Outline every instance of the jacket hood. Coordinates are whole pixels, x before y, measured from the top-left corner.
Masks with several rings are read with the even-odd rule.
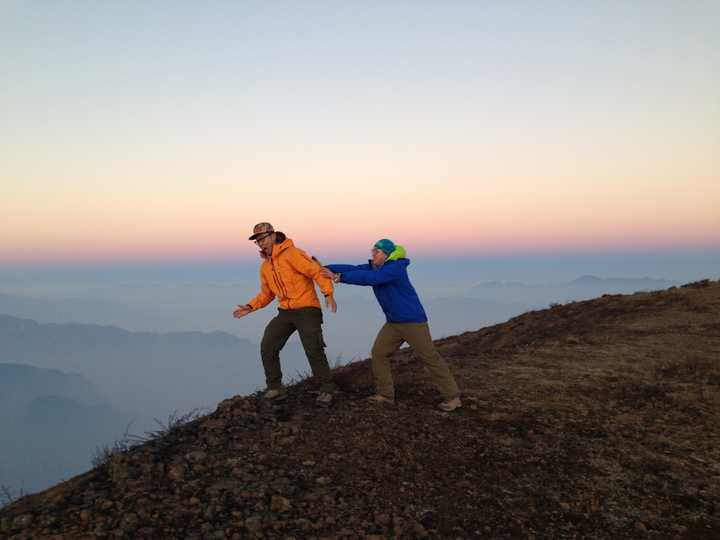
[[[280,254],[289,248],[294,247],[294,244],[292,240],[288,238],[283,234],[282,237],[278,237],[276,242],[273,247],[272,256],[273,259],[278,257]]]
[[[295,247],[293,241],[283,235],[283,240],[276,242],[273,248],[273,259],[279,255],[288,248]],[[277,239],[280,240],[280,238]]]
[[[402,259],[406,259],[407,255],[406,251],[404,247],[396,244],[395,250],[388,256],[387,261],[397,260]]]
[[[406,258],[401,258],[403,259],[388,260],[382,265],[384,266],[390,264],[395,264],[401,266],[406,267],[410,264],[410,260]]]

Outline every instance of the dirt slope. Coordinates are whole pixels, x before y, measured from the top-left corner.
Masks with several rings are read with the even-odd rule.
[[[363,399],[370,391],[369,365],[363,361],[336,370],[335,377],[343,391],[330,409],[315,406],[312,379],[293,386],[283,405],[270,405],[254,396],[229,398],[212,414],[175,429],[162,438],[116,455],[100,468],[0,510],[0,536],[4,538],[391,538],[720,538],[720,282],[703,282],[659,292],[612,296],[530,312],[499,325],[437,341],[439,349],[450,362],[464,392],[464,409],[449,415],[432,410],[438,398],[409,349],[397,355],[398,406],[394,408],[373,406]]]

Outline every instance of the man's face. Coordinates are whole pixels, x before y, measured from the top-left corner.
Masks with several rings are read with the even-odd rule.
[[[263,252],[267,256],[271,256],[276,237],[275,233],[270,232],[266,232],[257,237],[254,241]]]
[[[377,248],[371,248],[371,256],[372,264],[377,267],[382,266],[387,259],[387,255],[381,250]]]

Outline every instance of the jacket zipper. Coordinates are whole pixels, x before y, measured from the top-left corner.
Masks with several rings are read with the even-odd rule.
[[[284,295],[287,299],[288,309],[290,309],[290,301],[288,293],[281,278],[279,274],[276,270],[274,262],[271,259],[271,266],[274,277],[277,285],[280,290]]]

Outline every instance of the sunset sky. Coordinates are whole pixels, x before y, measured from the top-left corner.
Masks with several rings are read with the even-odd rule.
[[[421,254],[452,253],[459,255],[692,250],[718,252],[720,239],[720,2],[462,2],[391,1],[343,2],[9,1],[0,3],[0,265],[37,265],[72,262],[195,260],[256,257],[248,237],[255,222],[268,220],[314,252],[339,254],[363,251],[378,237],[390,237]]]

